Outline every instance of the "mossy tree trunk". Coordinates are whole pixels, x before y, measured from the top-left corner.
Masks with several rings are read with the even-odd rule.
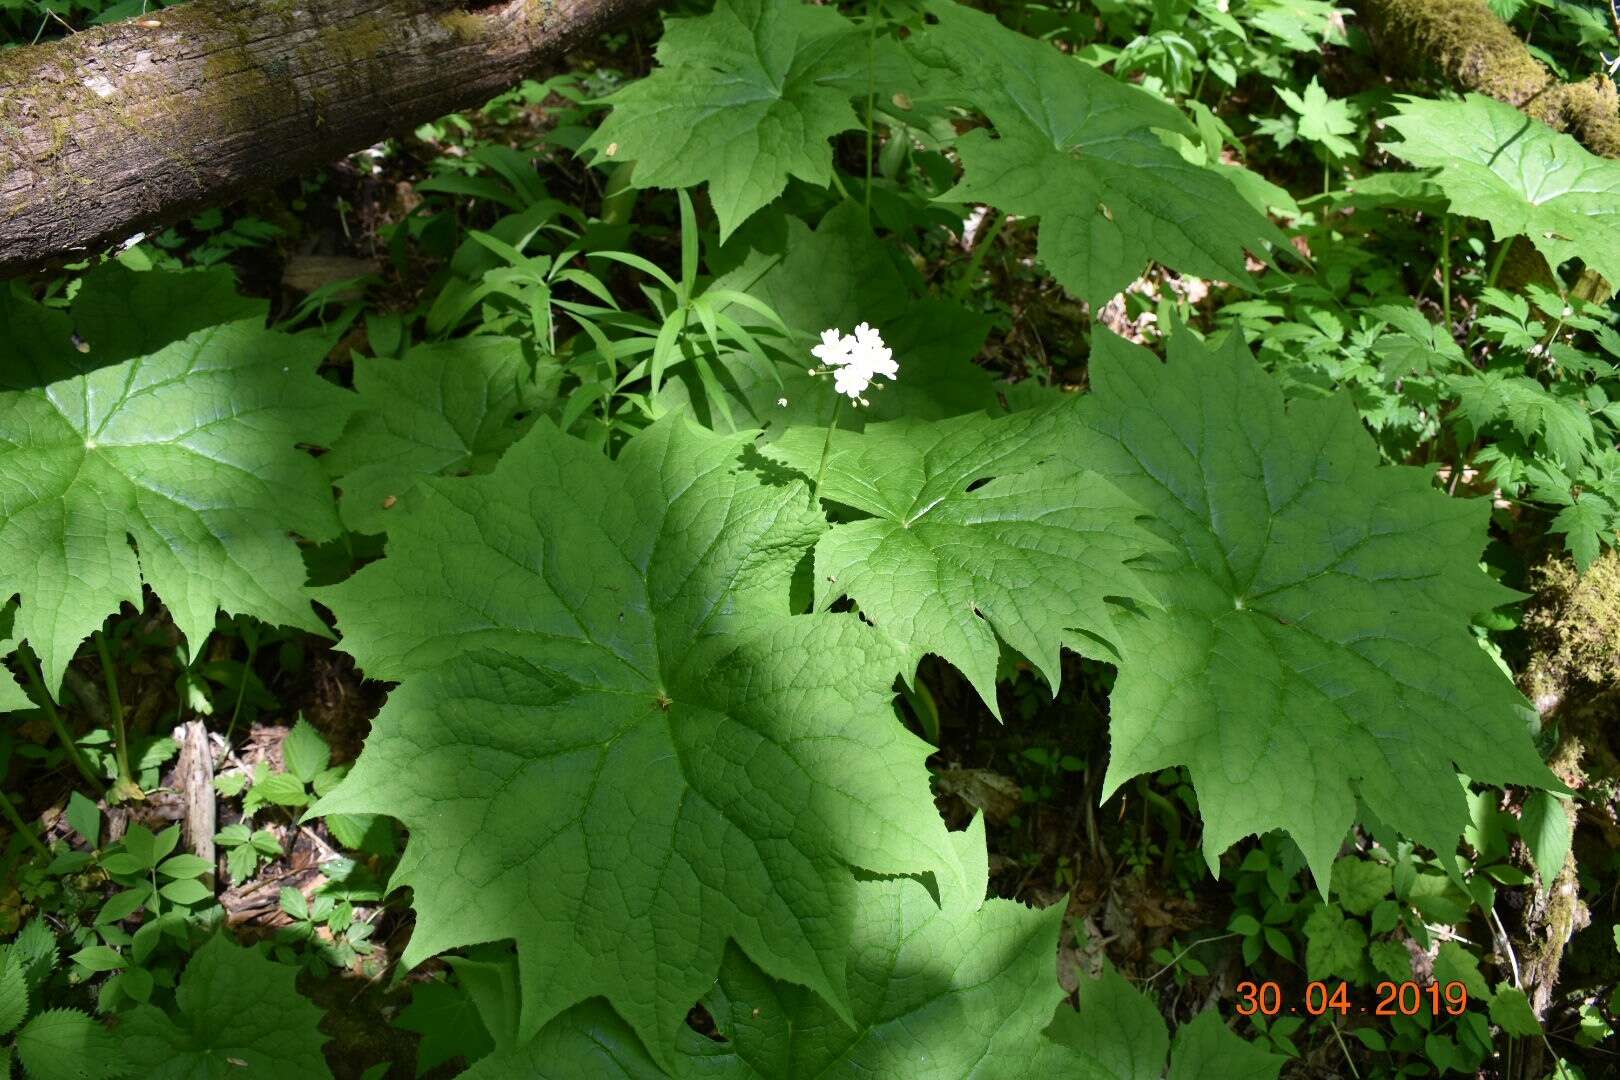
[[[1511,104],[1556,129],[1571,133],[1596,155],[1620,158],[1620,99],[1614,82],[1600,75],[1578,83],[1561,83],[1483,0],[1354,0],[1353,8],[1376,43],[1382,63],[1403,75],[1435,74],[1461,90],[1481,93]]]
[[[0,55],[0,275],[17,273],[97,251],[151,225],[162,223],[367,147],[386,135],[488,99],[542,64],[651,5],[652,0],[197,0],[190,4]]]

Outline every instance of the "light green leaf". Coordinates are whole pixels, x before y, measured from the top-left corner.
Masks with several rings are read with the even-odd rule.
[[[1339,903],[1345,910],[1358,915],[1367,915],[1393,891],[1392,867],[1369,859],[1346,857],[1338,860],[1333,867],[1333,888]]]
[[[1227,1027],[1218,1010],[1210,1008],[1177,1029],[1171,1051],[1171,1063],[1166,1080],[1275,1080],[1287,1059],[1246,1040]]]
[[[212,893],[210,889],[195,878],[182,878],[163,885],[159,891],[163,897],[177,904],[190,905],[212,897]]]
[[[119,1050],[136,1075],[153,1080],[188,1080],[201,1076],[247,1075],[275,1080],[331,1079],[321,1048],[327,1037],[317,1029],[323,1012],[294,989],[297,969],[270,961],[253,950],[238,946],[218,934],[192,956],[181,977],[176,995],[177,1011],[173,1017],[149,1005],[140,1006],[124,1016],[118,1032]]]
[[[293,807],[305,806],[311,801],[302,781],[290,773],[276,771],[256,781],[244,801],[244,813],[250,815],[266,804]]]
[[[1471,93],[1461,102],[1408,98],[1385,124],[1404,136],[1402,142],[1383,144],[1386,150],[1419,167],[1437,167],[1434,179],[1451,201],[1453,213],[1486,219],[1498,241],[1523,234],[1554,267],[1577,256],[1610,281],[1620,281],[1620,162],[1597,157],[1569,135],[1557,132],[1506,103]]]
[[[1504,983],[1498,985],[1495,995],[1490,1000],[1489,1012],[1492,1023],[1501,1028],[1505,1034],[1521,1038],[1534,1037],[1542,1034],[1542,1027],[1531,1007],[1525,991]]]
[[[1527,797],[1520,818],[1520,831],[1528,847],[1545,889],[1549,889],[1564,867],[1571,844],[1571,822],[1562,799],[1545,791],[1533,791]]]
[[[1561,382],[1555,390],[1546,389],[1538,381],[1502,370],[1491,370],[1450,377],[1446,382],[1458,401],[1458,413],[1479,431],[1496,422],[1506,423],[1529,444],[1541,444],[1567,470],[1572,472],[1596,449],[1597,437],[1580,389],[1574,384]]]
[[[0,956],[0,1036],[8,1035],[23,1021],[29,1010],[29,992],[24,970],[25,964],[21,957],[13,957],[11,947],[6,946]]]
[[[1130,985],[1111,965],[1105,965],[1099,979],[1083,981],[1079,987],[1079,1010],[1060,1008],[1046,1033],[1051,1044],[1038,1046],[1041,1063],[1063,1063],[1065,1073],[1089,1079],[1126,1080],[1162,1075],[1170,1043],[1167,1025],[1152,1001]]]
[[[984,900],[987,861],[982,818],[964,833],[951,834],[965,865],[978,871],[974,885],[946,892],[941,904],[918,882],[903,878],[862,883],[848,963],[855,1022],[853,1030],[810,990],[770,979],[733,950],[728,956],[718,988],[706,1001],[734,1056],[727,1078],[823,1077],[850,1080],[879,1076],[926,1080],[954,1080],[986,1067],[995,1076],[1000,1064],[1026,1060],[1064,994],[1053,969],[1063,905],[1036,911],[1009,900]],[[1029,1075],[1021,1067],[1002,1075]]]
[[[31,1080],[101,1080],[123,1074],[122,1049],[102,1026],[85,1013],[72,1009],[53,1009],[36,1015],[17,1035],[15,1051]]]
[[[1337,8],[1330,0],[1250,0],[1241,8],[1241,16],[1248,24],[1270,35],[1287,48],[1294,51],[1312,53],[1320,52],[1331,31],[1332,19]]]
[[[1300,137],[1320,144],[1333,155],[1344,157],[1360,156],[1358,147],[1343,136],[1355,133],[1356,125],[1348,101],[1329,98],[1314,75],[1302,96],[1283,86],[1277,86],[1277,92],[1291,109],[1300,116],[1297,130]]]
[[[886,874],[931,872],[948,884],[962,870],[932,804],[922,761],[930,749],[897,723],[890,704],[901,651],[855,618],[790,614],[792,574],[824,526],[797,482],[772,487],[738,464],[752,434],[720,438],[673,417],[633,438],[616,463],[541,422],[486,477],[423,481],[421,510],[392,531],[387,557],[321,595],[337,613],[346,645],[369,676],[400,681],[353,771],[312,813],[389,813],[411,831],[395,885],[412,885],[418,921],[406,965],[448,948],[507,937],[517,941],[523,979],[524,1036],[583,999],[605,996],[665,1060],[692,1004],[712,983],[728,939],[770,973],[810,986],[849,1015],[843,963],[857,893],[849,866]]]
[[[834,527],[816,544],[815,575],[817,606],[824,609],[844,595],[856,601],[864,617],[913,650],[913,660],[934,652],[961,670],[993,712],[997,711],[995,686],[1000,640],[1033,661],[1055,694],[1061,680],[1060,649],[1065,643],[1089,655],[1113,659],[1113,596],[1146,600],[1147,591],[1127,564],[1158,543],[1135,523],[1141,509],[1107,482],[1053,456],[1075,422],[1072,407],[992,419],[981,414],[930,423],[898,422],[867,426],[863,434],[838,433],[828,457],[819,497],[870,515]],[[767,450],[809,478],[818,475],[826,432],[796,427]]]
[[[942,0],[932,0],[928,10],[940,20],[920,36],[919,54],[991,121],[996,133],[977,128],[957,140],[965,177],[943,199],[988,202],[1004,212],[1041,218],[1037,255],[1061,284],[1096,308],[1143,273],[1151,259],[1186,274],[1250,284],[1244,253],[1286,243],[1281,233],[1217,171],[1187,161],[1159,137],[1155,128],[1195,137],[1195,129],[1178,110],[1140,89],[1120,82],[1041,41],[1006,29],[992,16]]]
[[[1460,982],[1465,987],[1470,1000],[1483,1001],[1491,997],[1489,988],[1478,966],[1478,958],[1457,942],[1445,941],[1439,945],[1433,968],[1435,982],[1442,987],[1452,982]]]
[[[1313,980],[1336,978],[1346,981],[1359,981],[1363,962],[1367,952],[1368,940],[1365,928],[1358,919],[1346,917],[1336,905],[1322,904],[1315,908],[1304,924],[1303,931],[1307,941],[1306,965],[1308,977]]]
[[[831,182],[832,166],[831,136],[861,125],[849,99],[866,93],[870,68],[865,40],[834,8],[807,5],[795,0],[720,0],[710,15],[669,19],[655,54],[661,66],[650,75],[630,84],[609,99],[614,109],[581,148],[603,159],[635,161],[630,180],[636,187],[687,187],[707,182],[723,241],[741,222],[781,194],[790,175],[822,187]]]
[[[194,878],[212,871],[214,865],[209,861],[191,853],[183,853],[168,858],[157,869],[159,874],[171,878]]]
[[[86,970],[95,973],[117,970],[126,966],[126,960],[113,949],[105,945],[93,944],[82,948],[69,958],[74,963],[78,964]]]
[[[146,354],[91,369],[97,350],[81,357],[65,339],[55,355],[34,354],[0,369],[0,597],[20,593],[14,632],[33,646],[53,690],[79,643],[124,601],[140,606],[143,581],[162,598],[195,654],[222,609],[321,633],[324,629],[301,592],[306,571],[289,531],[317,540],[335,536],[338,528],[329,488],[314,460],[296,448],[297,443],[326,444],[339,432],[348,406],[345,394],[313,373],[323,354],[320,345],[239,322],[207,328]]]
[[[1460,770],[1479,782],[1532,784],[1562,790],[1530,742],[1532,710],[1468,630],[1469,618],[1514,597],[1477,568],[1489,503],[1446,498],[1421,469],[1384,466],[1347,397],[1284,402],[1277,386],[1235,337],[1212,349],[1183,331],[1171,340],[1169,364],[1109,334],[1096,334],[1084,415],[1094,432],[1084,460],[1155,514],[1154,528],[1175,548],[1154,574],[1164,611],[1116,620],[1122,664],[1111,699],[1112,752],[1105,793],[1137,774],[1186,764],[1198,792],[1208,861],[1242,836],[1283,827],[1299,844],[1324,892],[1334,856],[1354,816],[1357,795],[1386,824],[1438,851],[1451,852],[1469,816],[1462,789],[1441,779]]]
[[[478,336],[413,347],[402,359],[356,357],[353,382],[361,403],[345,431],[321,463],[342,493],[339,508],[346,526],[358,532],[385,533],[392,519],[410,510],[399,503],[420,477],[487,472],[505,449],[532,423],[532,417],[554,398],[561,370],[550,360],[531,360],[520,340],[495,336]]]
[[[91,848],[97,847],[99,842],[101,814],[97,804],[75,790],[70,795],[66,815],[69,824]]]
[[[321,772],[326,769],[330,761],[330,748],[324,739],[304,717],[300,716],[283,740],[281,750],[287,772],[304,784],[311,784]]]
[[[1170,1053],[1169,1080],[1274,1080],[1286,1060],[1244,1040],[1226,1027],[1217,1009],[1206,1010],[1177,1030],[1173,1047],[1158,1008],[1109,966],[1098,980],[1081,983],[1079,1011],[1061,1008],[1036,1049],[1036,1073],[1008,1072],[1007,1077],[1030,1075],[1070,1077],[1074,1080],[1137,1080],[1164,1075],[1165,1055]]]
[[[1399,982],[1412,980],[1413,972],[1410,955],[1405,944],[1399,941],[1375,940],[1368,947],[1368,956],[1376,971],[1389,979]]]

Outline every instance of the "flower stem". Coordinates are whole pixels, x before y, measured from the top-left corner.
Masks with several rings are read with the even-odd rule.
[[[829,456],[831,441],[837,418],[843,402],[843,396],[835,398],[835,406],[829,421],[826,435],[821,453],[816,480],[811,492],[809,505],[812,510],[817,509],[819,497]]]
[[[1443,309],[1446,329],[1448,336],[1453,334],[1451,295],[1451,227],[1450,216],[1447,212],[1443,217],[1442,246],[1442,273],[1441,280]]]
[[[129,762],[129,751],[124,712],[118,686],[116,669],[111,652],[103,632],[98,629],[92,635],[102,667],[107,691],[109,708],[116,735],[115,752],[118,786],[126,790],[133,786]]]
[[[866,145],[864,207],[868,225],[871,219],[871,192],[874,168],[875,118],[875,44],[878,10],[878,0],[869,0],[868,15],[868,58],[869,80],[866,109]]]
[[[23,669],[26,681],[35,694],[48,720],[62,743],[68,757],[98,795],[105,795],[105,788],[101,781],[90,768],[67,729],[56,707],[54,699],[47,689],[36,657],[31,648],[25,644],[18,648],[16,655]]]

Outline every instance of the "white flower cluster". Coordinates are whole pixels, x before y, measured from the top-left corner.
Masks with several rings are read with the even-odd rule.
[[[892,381],[898,378],[898,364],[893,358],[891,349],[884,345],[880,332],[866,323],[860,323],[851,335],[844,335],[836,328],[823,330],[820,344],[812,348],[812,354],[834,373],[836,390],[854,400],[867,404],[861,396],[878,374]],[[812,370],[812,374],[825,373]]]

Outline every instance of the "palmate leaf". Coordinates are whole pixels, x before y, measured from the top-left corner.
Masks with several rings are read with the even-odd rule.
[[[189,1080],[196,1077],[254,1076],[274,1080],[308,1080],[331,1077],[321,1048],[327,1037],[317,1029],[324,1013],[295,989],[296,968],[271,961],[254,950],[238,946],[219,933],[193,955],[182,973],[176,995],[177,1011],[174,1018],[153,1006],[142,1004],[122,1018],[117,1033],[119,1051],[131,1074],[152,1080]]]
[[[853,1027],[807,988],[771,979],[734,948],[728,950],[718,984],[704,1001],[726,1041],[717,1044],[683,1028],[679,1053],[667,1071],[650,1060],[609,1010],[581,1007],[553,1022],[533,1041],[510,1041],[470,1070],[468,1077],[599,1077],[610,1080],[676,1077],[685,1080],[856,1080],[875,1076],[927,1080],[952,1080],[969,1075],[987,1080],[1059,1073],[1030,1073],[1029,1062],[1063,994],[1053,967],[1063,907],[1034,910],[1009,900],[984,900],[987,864],[982,820],[951,837],[965,865],[975,871],[937,901],[921,884],[906,878],[861,882],[847,973],[852,998]]]
[[[914,47],[925,62],[942,70],[958,95],[988,116],[996,131],[972,130],[957,142],[965,177],[945,198],[987,202],[1006,212],[1041,218],[1037,254],[1062,286],[1097,307],[1142,274],[1151,259],[1181,272],[1248,284],[1244,252],[1286,243],[1281,233],[1217,171],[1191,163],[1163,143],[1154,128],[1197,138],[1195,129],[1178,110],[1138,88],[1123,84],[1043,42],[1008,30],[993,17],[943,0],[931,0],[927,9],[938,18]]]
[[[1275,1080],[1285,1061],[1234,1034],[1223,1022],[1217,1009],[1206,1010],[1177,1030],[1173,1046],[1166,1025],[1156,1006],[1112,968],[1106,966],[1100,978],[1080,984],[1080,1009],[1060,1008],[1042,1041],[1036,1045],[1036,1057],[1027,1075],[1060,1076],[1074,1080],[1139,1080],[1167,1075],[1170,1080]],[[1165,1074],[1166,1052],[1170,1068]]]
[[[987,864],[982,818],[965,832],[952,834],[964,865],[977,871],[972,878],[937,901],[917,882],[903,878],[862,883],[848,967],[855,1023],[853,1029],[806,988],[771,980],[733,950],[714,993],[705,1001],[732,1053],[699,1059],[706,1068],[695,1074],[738,1080],[905,1077],[909,1080],[951,1080],[970,1075],[986,1079],[1027,1077],[1029,1059],[1064,992],[1056,977],[1054,961],[1064,905],[1035,910],[1011,900],[985,899]]]
[[[1072,406],[993,419],[982,414],[925,424],[902,421],[868,426],[863,434],[841,433],[832,442],[819,495],[870,516],[835,526],[817,542],[814,579],[818,608],[847,596],[857,603],[863,616],[912,649],[912,664],[924,653],[937,654],[961,670],[994,712],[999,638],[1032,661],[1055,692],[1060,682],[1060,650],[1065,643],[1089,655],[1115,659],[1112,597],[1147,598],[1147,591],[1128,564],[1159,543],[1135,522],[1141,509],[1110,483],[1053,456],[1075,423]],[[767,450],[810,478],[818,475],[825,430],[794,428]]]
[[[88,280],[79,294],[87,325],[108,327],[82,354],[74,347],[70,316],[12,300],[9,309],[27,328],[16,364],[0,364],[0,597],[20,596],[14,634],[33,646],[53,690],[79,643],[124,601],[140,605],[143,580],[164,600],[193,651],[201,647],[220,609],[322,633],[323,627],[301,594],[306,571],[289,531],[317,540],[335,536],[339,528],[328,485],[315,462],[296,444],[329,442],[341,429],[348,407],[344,393],[314,374],[323,350],[305,339],[267,331],[249,320],[189,331],[195,319],[176,304],[178,328],[190,335],[142,354],[163,335],[144,322],[119,323]]]
[[[1620,281],[1620,162],[1597,157],[1568,135],[1556,131],[1507,104],[1473,93],[1459,103],[1408,98],[1385,123],[1403,136],[1403,141],[1383,144],[1383,148],[1414,165],[1439,169],[1433,177],[1456,213],[1487,220],[1499,242],[1523,234],[1554,267],[1576,256],[1610,281]]]
[[[392,506],[420,477],[486,471],[532,422],[532,416],[555,396],[560,370],[553,362],[531,360],[518,339],[487,335],[412,347],[402,359],[356,357],[353,381],[361,402],[342,436],[320,461],[343,494],[338,507],[347,527],[360,532],[386,532]]]
[[[613,110],[581,148],[607,158],[635,161],[630,181],[638,187],[686,187],[707,182],[722,238],[782,192],[790,175],[823,187],[832,176],[831,136],[861,126],[850,99],[868,92],[872,68],[868,44],[851,23],[831,8],[808,5],[798,0],[720,0],[709,15],[669,20],[655,54],[661,67],[609,98]]]
[[[1208,860],[1245,835],[1286,828],[1303,849],[1322,889],[1359,797],[1382,822],[1442,853],[1452,851],[1469,815],[1456,769],[1481,782],[1560,786],[1533,750],[1528,726],[1535,714],[1468,631],[1469,617],[1515,598],[1477,568],[1489,502],[1446,498],[1418,468],[1382,466],[1347,397],[1284,402],[1276,385],[1236,339],[1211,349],[1183,331],[1172,339],[1169,364],[1111,335],[1096,335],[1084,416],[1092,430],[1082,458],[1155,514],[1155,526],[1175,549],[1155,573],[1162,612],[1116,618],[1122,662],[1111,700],[1112,753],[1105,789],[1111,792],[1132,775],[1185,764],[1198,791]]]
[[[509,938],[518,942],[526,1038],[564,1010],[595,995],[608,999],[660,1058],[667,1058],[690,1006],[712,983],[728,939],[771,974],[808,985],[848,1015],[843,963],[856,898],[851,866],[886,874],[933,873],[945,889],[961,868],[929,796],[923,745],[894,719],[891,697],[902,653],[859,619],[830,615],[792,615],[792,576],[824,526],[799,482],[771,488],[737,463],[752,434],[721,438],[672,417],[636,436],[615,463],[542,422],[485,477],[424,481],[398,506],[386,558],[324,593],[360,666],[373,677],[401,680],[349,778],[313,812],[393,814],[412,834],[394,884],[413,886],[418,922],[405,963],[460,945]]]
[[[776,431],[793,424],[859,428],[868,422],[899,418],[934,419],[998,407],[990,374],[972,362],[990,330],[990,319],[955,302],[922,295],[920,283],[909,279],[894,246],[876,238],[860,207],[846,202],[828,213],[812,231],[795,217],[769,213],[758,216],[723,249],[714,289],[747,292],[770,307],[790,332],[801,335],[788,359],[765,371],[754,357],[741,352],[722,356],[720,376],[734,422]],[[838,408],[830,378],[809,376],[810,346],[823,329],[837,327],[848,333],[861,321],[879,328],[901,366],[901,379],[869,394],[871,408]],[[682,380],[669,384],[663,403],[672,407],[689,403],[706,426],[725,431],[726,420],[690,368],[681,368]],[[742,324],[765,332],[768,321],[740,304],[725,309]]]

